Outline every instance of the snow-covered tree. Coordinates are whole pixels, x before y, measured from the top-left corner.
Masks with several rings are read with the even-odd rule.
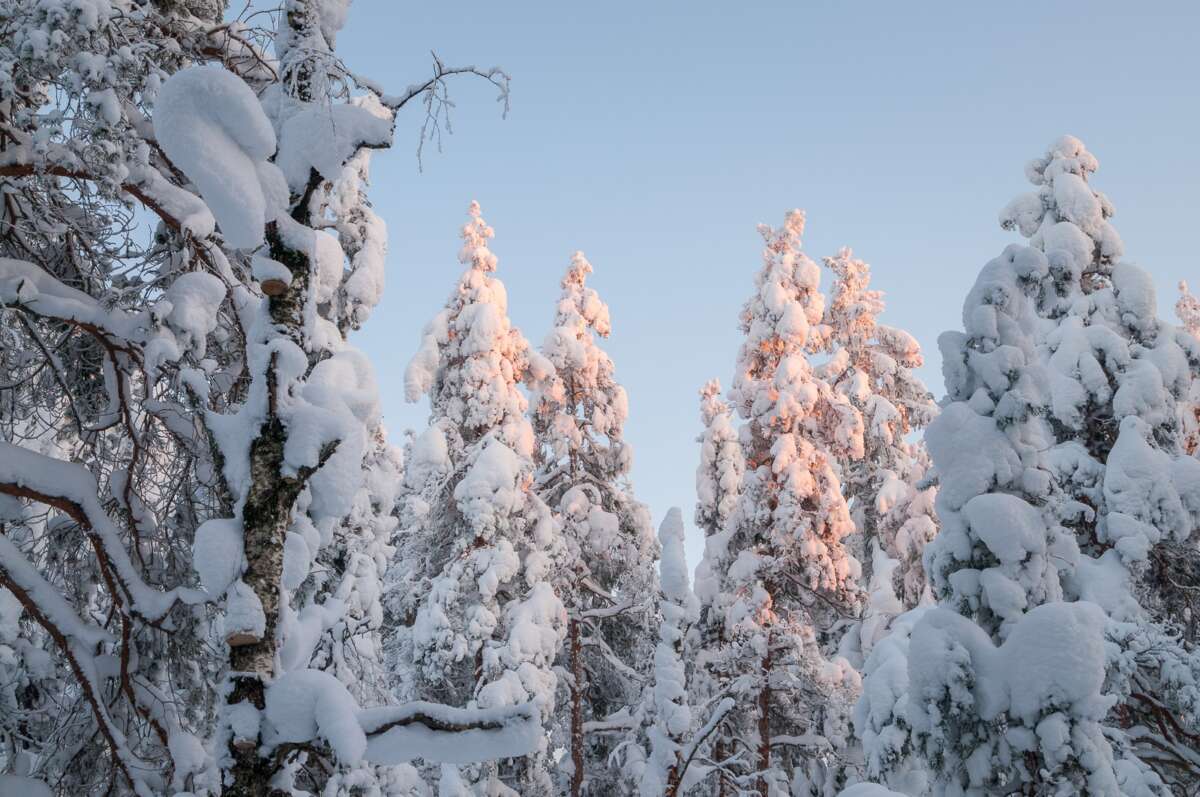
[[[660,527],[659,540],[661,546],[659,603],[661,618],[655,653],[650,706],[647,718],[650,750],[641,779],[640,792],[645,797],[673,797],[678,793],[683,772],[687,764],[685,747],[692,724],[683,659],[683,643],[689,628],[698,618],[698,602],[689,585],[684,548],[684,528],[681,510],[672,507]]]
[[[697,468],[695,522],[704,535],[704,553],[695,573],[695,592],[699,605],[699,616],[687,639],[689,674],[689,690],[694,704],[699,706],[721,698],[723,693],[720,663],[725,653],[725,615],[731,595],[723,591],[725,573],[728,565],[729,519],[737,505],[745,470],[745,461],[732,407],[722,399],[719,380],[711,379],[700,389],[701,419],[704,429],[700,437],[700,463]],[[708,759],[712,762],[724,761],[731,746],[728,736],[734,729],[731,723],[722,723],[713,732]],[[725,773],[717,766],[715,778],[717,793],[723,796],[732,787]]]
[[[705,664],[724,692],[754,710],[728,720],[738,724],[720,734],[729,744],[712,768],[716,776],[761,793],[800,793],[834,787],[827,776],[838,769],[834,756],[846,733],[848,705],[857,686],[857,676],[844,660],[826,658],[846,620],[857,612],[861,598],[856,582],[861,570],[842,542],[854,529],[834,465],[837,458],[862,454],[862,419],[857,410],[814,371],[808,357],[826,346],[827,330],[821,326],[825,299],[818,289],[820,270],[800,249],[804,213],[791,211],[780,229],[759,228],[766,242],[763,267],[756,279],[756,290],[742,312],[741,325],[746,337],[739,356],[731,400],[744,421],[739,433],[746,466],[741,490],[727,523],[727,539],[714,546],[704,577],[721,585],[705,587],[724,614],[724,639]]]
[[[1196,456],[1200,448],[1200,382],[1193,382],[1190,394],[1179,401],[1180,419],[1183,431],[1183,439],[1182,444],[1185,452]],[[1175,305],[1176,314],[1186,331],[1195,338],[1200,339],[1200,301],[1191,292],[1186,281],[1180,281],[1179,286],[1180,296]]]
[[[884,309],[883,293],[869,288],[870,267],[846,248],[824,261],[835,277],[824,321],[829,330],[829,358],[817,372],[863,416],[863,456],[853,451],[839,461],[842,489],[855,522],[854,553],[862,564],[869,597],[860,633],[848,641],[860,657],[882,635],[893,617],[916,606],[925,593],[926,583],[922,562],[924,546],[937,532],[933,509],[934,489],[923,483],[926,472],[921,446],[908,439],[916,431],[924,428],[937,412],[931,394],[913,371],[924,363],[919,343],[907,332],[877,322]]]
[[[564,555],[562,541],[550,512],[534,488],[534,437],[520,383],[550,378],[552,368],[509,322],[504,284],[493,275],[498,261],[487,245],[493,233],[473,201],[458,259],[466,268],[443,310],[426,327],[420,349],[409,365],[405,377],[409,401],[428,395],[431,408],[430,426],[410,447],[410,469],[404,481],[400,551],[392,588],[398,616],[409,618],[408,649],[415,667],[410,697],[460,704],[472,700],[485,709],[533,702],[546,720],[554,714],[556,680],[553,665],[566,629],[565,611],[552,583]],[[464,774],[466,779],[488,789],[501,777],[521,794],[550,794],[545,741],[537,754],[499,773],[494,766]]]
[[[443,96],[448,71],[438,63],[433,80],[395,98],[356,84],[331,51],[347,3],[289,0],[274,32],[221,21],[223,2],[47,2],[0,7],[0,175],[5,179],[0,244],[0,663],[0,770],[44,781],[62,795],[118,794],[275,795],[293,788],[335,794],[368,785],[407,794],[411,757],[465,759],[446,742],[465,729],[485,744],[467,756],[519,755],[537,744],[538,720],[526,707],[485,711],[407,705],[361,710],[356,699],[377,700],[378,573],[387,557],[397,459],[382,435],[372,369],[345,336],[365,320],[382,287],[385,231],[364,200],[368,150],[389,146],[395,112],[414,99]]]
[[[624,774],[608,760],[633,721],[630,709],[637,701],[648,673],[647,662],[653,648],[656,545],[648,510],[635,499],[628,477],[633,453],[623,434],[629,403],[624,389],[616,380],[613,362],[595,340],[610,335],[609,311],[596,292],[585,284],[593,268],[581,252],[574,253],[563,280],[552,328],[540,349],[554,370],[535,387],[533,414],[538,464],[535,481],[539,496],[555,511],[565,548],[555,585],[569,613],[567,639],[559,662],[567,695],[559,712],[557,740],[569,751],[563,762],[567,781],[562,788],[572,794],[613,794]]]
[[[914,754],[929,768],[934,793],[1164,795],[1195,781],[1199,661],[1188,635],[1186,609],[1197,571],[1195,530],[1200,522],[1200,466],[1183,452],[1176,403],[1188,394],[1200,361],[1195,338],[1157,319],[1154,290],[1146,272],[1122,259],[1123,246],[1109,222],[1113,205],[1087,183],[1098,164],[1080,141],[1064,136],[1026,170],[1037,191],[1014,200],[1001,215],[1002,224],[1030,238],[1028,246],[1012,245],[984,268],[963,307],[964,331],[941,336],[948,402],[925,436],[940,480],[936,507],[943,529],[927,550],[926,561],[938,607],[916,617],[902,645],[888,645],[871,659],[859,717],[872,774],[886,776]]]

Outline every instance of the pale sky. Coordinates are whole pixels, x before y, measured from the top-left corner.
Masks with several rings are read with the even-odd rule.
[[[674,504],[691,520],[697,459],[698,388],[714,375],[728,387],[740,339],[736,318],[761,261],[757,222],[778,224],[792,206],[808,211],[805,251],[817,261],[847,244],[874,267],[874,285],[887,293],[886,323],[908,329],[927,351],[925,378],[936,397],[944,395],[935,339],[945,329],[960,328],[960,304],[982,266],[1020,236],[1000,230],[996,213],[1015,195],[1029,189],[1022,167],[1063,132],[1079,136],[1102,163],[1092,183],[1112,199],[1127,258],[1147,268],[1157,281],[1160,309],[1171,316],[1179,278],[1200,282],[1195,240],[1200,218],[1200,112],[1200,4],[1104,2],[919,3],[473,2],[396,3],[391,0],[355,0],[337,48],[350,67],[396,92],[428,76],[431,48],[449,64],[501,65],[513,76],[511,114],[502,122],[492,87],[467,77],[453,84],[454,129],[441,154],[427,146],[422,174],[415,157],[421,109],[407,108],[397,125],[397,147],[374,160],[372,197],[391,234],[385,298],[356,341],[377,365],[387,424],[397,442],[404,427],[424,428],[428,409],[403,401],[403,371],[426,321],[441,307],[460,273],[457,233],[471,199],[479,200],[490,223],[514,322],[536,346],[548,332],[560,278],[574,249],[583,249],[596,269],[591,282],[611,308],[614,331],[606,346],[631,399],[626,437],[635,449],[634,488],[658,522]],[[688,556],[694,565],[702,548],[691,527]]]

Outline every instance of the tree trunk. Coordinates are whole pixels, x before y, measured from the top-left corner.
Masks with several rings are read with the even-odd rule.
[[[230,646],[230,691],[226,702],[231,708],[247,702],[260,712],[265,708],[265,689],[273,677],[278,644],[276,629],[279,616],[284,542],[295,501],[316,468],[302,468],[295,476],[284,476],[284,449],[288,432],[277,412],[277,375],[274,355],[266,368],[267,392],[266,418],[249,448],[250,482],[242,512],[244,554],[247,564],[242,580],[260,600],[265,620],[264,632],[260,639],[238,641]],[[306,255],[285,247],[273,222],[266,227],[271,256],[288,267],[293,277],[287,292],[269,298],[269,311],[273,322],[286,335],[303,344],[303,308],[308,292],[311,265]],[[276,797],[285,793],[270,787],[277,762],[259,755],[260,738],[229,741],[232,766],[222,793],[225,797]],[[322,463],[332,452],[332,448],[322,453]]]
[[[572,677],[571,692],[571,719],[570,736],[571,756],[573,768],[570,787],[571,797],[580,797],[584,778],[583,683],[582,649],[580,636],[579,621],[572,617],[568,626],[570,661],[570,669]]]
[[[758,708],[759,712],[758,725],[759,740],[758,763],[759,776],[757,786],[757,790],[760,797],[768,797],[769,786],[766,774],[770,766],[771,749],[770,724],[770,708],[771,694],[770,679],[772,666],[770,636],[768,635],[767,650],[762,663],[762,676],[763,680],[758,699]]]
[[[669,769],[663,797],[676,797],[681,784],[681,772],[680,762],[678,762]]]
[[[726,754],[726,748],[724,738],[718,738],[713,747],[713,757],[715,761],[720,762],[724,761]],[[727,785],[728,785],[724,770],[720,770],[717,774],[717,797],[728,797]]]

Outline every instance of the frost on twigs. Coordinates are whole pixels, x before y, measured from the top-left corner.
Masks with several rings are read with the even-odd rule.
[[[380,100],[387,107],[397,111],[415,99],[419,99],[425,114],[420,131],[417,154],[420,165],[425,141],[433,141],[441,153],[443,129],[446,133],[452,133],[451,117],[450,113],[455,104],[450,99],[448,78],[457,75],[471,75],[484,79],[498,90],[496,101],[502,105],[502,115],[506,117],[510,108],[510,76],[498,67],[482,69],[473,65],[448,67],[435,52],[431,52],[433,64],[433,74],[428,80],[410,86],[398,95],[381,95]]]

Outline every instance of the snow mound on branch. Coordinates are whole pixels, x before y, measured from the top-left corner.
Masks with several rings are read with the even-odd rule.
[[[299,194],[306,185],[313,169],[326,180],[333,181],[340,177],[345,164],[362,146],[381,148],[391,143],[392,117],[382,106],[365,107],[349,104],[332,106],[311,105],[289,117],[283,124],[280,132],[279,153],[275,162],[283,173],[291,190]]]
[[[398,707],[385,707],[366,709],[359,712],[358,719],[368,735],[366,759],[376,764],[389,765],[401,764],[419,758],[431,763],[462,764],[527,755],[537,748],[543,733],[537,709],[531,705],[512,707],[464,709],[417,701]],[[436,731],[424,722],[413,721],[418,717],[424,717],[448,729]],[[468,723],[479,727],[467,728]]]
[[[362,761],[367,749],[366,735],[357,717],[359,706],[346,688],[333,674],[319,670],[303,669],[286,673],[267,688],[265,710],[267,719],[275,731],[274,742],[293,742],[302,743],[321,738],[327,741],[343,764],[353,764]]]
[[[883,786],[871,783],[859,783],[848,787],[839,793],[838,797],[905,797],[901,793],[893,791]]]
[[[193,544],[193,566],[199,576],[202,587],[212,595],[219,596],[241,575],[243,564],[243,531],[240,521],[230,518],[206,520],[197,530]]]
[[[991,418],[978,414],[964,403],[954,403],[944,409],[928,428],[925,438],[929,450],[940,471],[954,474],[954,478],[943,481],[939,497],[951,508],[956,509],[975,496],[985,492],[994,486],[1011,484],[1021,473],[1022,467],[1018,454]]]
[[[155,103],[154,129],[157,140],[173,163],[196,185],[231,247],[252,248],[263,243],[263,227],[281,208],[281,199],[286,200],[286,188],[277,169],[266,161],[276,150],[275,133],[254,92],[237,76],[221,67],[190,67],[175,73],[163,83]]]
[[[1107,619],[1102,608],[1087,602],[1056,602],[1036,607],[1014,624],[1006,641],[997,648],[983,629],[959,615],[944,609],[931,609],[914,628],[908,658],[910,713],[915,729],[924,730],[938,721],[920,701],[936,696],[954,682],[954,672],[965,666],[972,675],[972,692],[980,718],[991,722],[1003,713],[1033,729],[1045,713],[1063,709],[1086,719],[1101,720],[1113,701],[1102,693],[1106,663],[1104,632]]]
[[[217,325],[217,312],[226,295],[225,285],[214,275],[201,272],[190,272],[177,277],[166,292],[166,299],[172,304],[167,319],[183,349],[192,351],[197,361],[205,356],[207,336],[214,331]]]

